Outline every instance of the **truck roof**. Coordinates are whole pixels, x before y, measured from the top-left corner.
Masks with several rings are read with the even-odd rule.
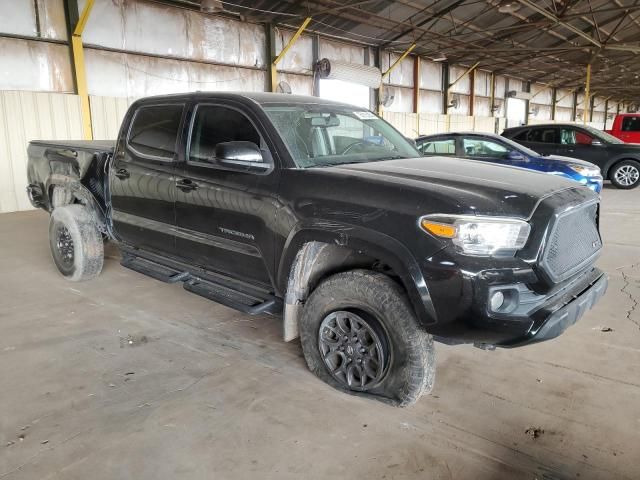
[[[298,104],[335,105],[353,108],[355,106],[344,103],[325,99],[313,96],[288,94],[265,92],[222,92],[199,91],[195,92],[145,97],[137,101],[140,103],[149,101],[154,102],[161,99],[185,99],[185,100],[214,98],[237,99],[248,99],[262,105],[269,104]]]

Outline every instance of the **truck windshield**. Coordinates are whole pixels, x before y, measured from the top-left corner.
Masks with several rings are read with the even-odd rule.
[[[262,106],[285,142],[297,166],[301,168],[306,168],[339,165],[351,163],[369,162],[403,158],[413,158],[421,156],[414,145],[385,121],[369,111],[354,107],[327,105],[312,105],[270,104]]]

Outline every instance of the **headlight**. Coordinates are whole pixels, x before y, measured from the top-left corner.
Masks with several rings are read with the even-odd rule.
[[[593,167],[589,167],[577,164],[569,164],[569,168],[582,175],[586,177],[600,176],[601,172],[599,168]]]
[[[530,232],[530,225],[524,220],[494,217],[485,217],[469,215],[443,215],[437,214],[422,217],[419,223],[422,229],[437,237],[450,239],[459,251],[463,254],[485,256],[492,255],[511,256],[525,245]]]

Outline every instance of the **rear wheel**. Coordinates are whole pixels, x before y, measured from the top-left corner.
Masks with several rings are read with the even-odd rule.
[[[611,171],[610,178],[613,185],[621,189],[631,189],[640,185],[640,163],[634,160],[625,160],[616,164]]]
[[[62,275],[69,281],[82,281],[91,279],[98,275],[102,269],[104,257],[104,247],[102,237],[90,214],[84,206],[77,204],[58,207],[54,209],[50,218],[49,233],[50,246],[54,262]]]
[[[309,368],[322,380],[339,389],[374,397],[398,406],[406,406],[415,403],[422,394],[430,392],[433,386],[435,371],[435,353],[432,336],[425,332],[418,324],[405,292],[388,276],[375,272],[358,270],[337,274],[323,281],[312,293],[305,305],[299,327],[303,352]]]

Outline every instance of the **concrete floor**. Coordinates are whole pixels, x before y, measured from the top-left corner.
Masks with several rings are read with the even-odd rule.
[[[110,247],[102,276],[91,282],[71,285],[59,276],[50,258],[47,239],[47,215],[41,211],[0,215],[0,339],[0,479],[232,479],[265,478],[507,479],[640,478],[640,308],[640,191],[605,189],[602,222],[606,248],[599,263],[610,275],[610,289],[599,305],[558,340],[520,349],[485,352],[469,346],[453,347],[438,346],[438,371],[434,393],[407,410],[339,393],[317,380],[305,367],[298,342],[286,344],[280,340],[280,322],[274,317],[249,317],[121,267],[115,249]],[[532,426],[545,431],[534,440],[525,431]]]

